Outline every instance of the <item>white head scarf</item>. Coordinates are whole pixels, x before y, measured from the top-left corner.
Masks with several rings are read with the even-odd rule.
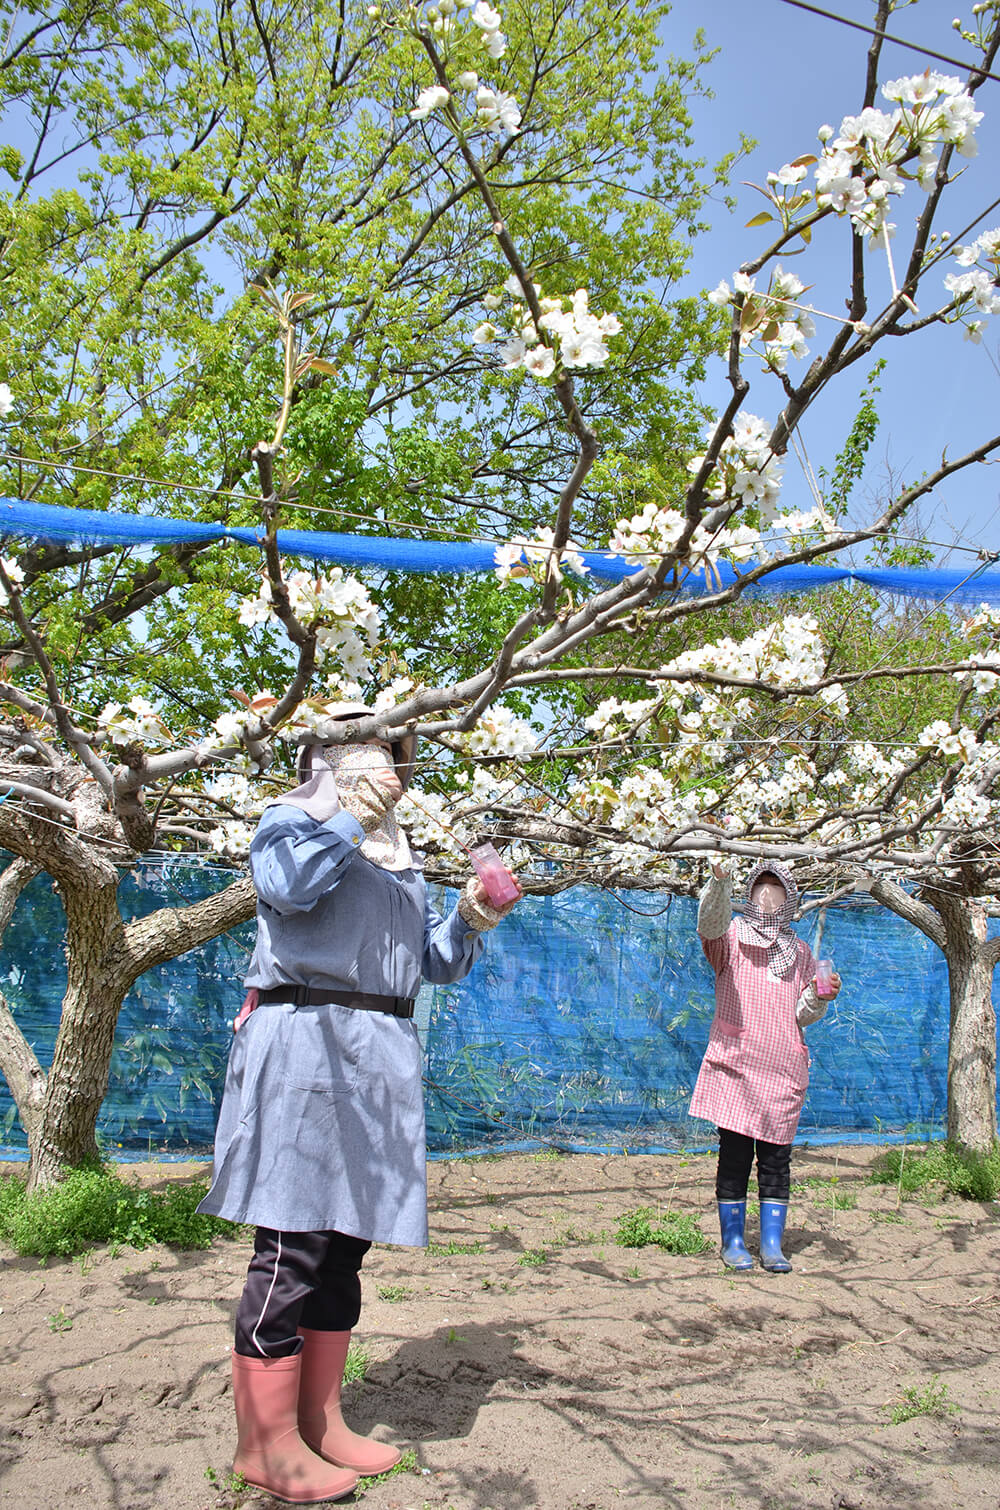
[[[784,979],[791,973],[796,961],[798,940],[790,925],[798,900],[798,888],[789,870],[779,862],[761,861],[752,869],[747,880],[743,914],[736,920],[736,931],[741,944],[751,949],[767,949],[767,968],[775,978]],[[784,903],[776,913],[768,914],[751,900],[754,885],[765,875],[771,875],[779,882],[785,893]]]

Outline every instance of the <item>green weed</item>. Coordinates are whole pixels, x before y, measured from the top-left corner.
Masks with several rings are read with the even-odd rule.
[[[914,1385],[903,1390],[903,1400],[891,1408],[890,1415],[891,1424],[897,1425],[919,1416],[943,1418],[958,1411],[959,1407],[947,1399],[947,1386],[935,1375],[922,1391]]]
[[[658,1213],[645,1206],[624,1212],[615,1220],[618,1229],[616,1240],[620,1247],[639,1248],[653,1244],[671,1253],[689,1255],[701,1253],[712,1246],[701,1230],[696,1218],[692,1215],[669,1211]]]
[[[484,1250],[484,1245],[482,1241],[476,1241],[469,1243],[463,1243],[451,1239],[447,1243],[429,1242],[427,1246],[427,1253],[434,1256],[446,1256],[476,1254],[481,1254]]]
[[[73,1319],[66,1314],[65,1307],[60,1307],[58,1312],[48,1316],[46,1319],[50,1330],[54,1333],[65,1332],[72,1329],[73,1325]]]
[[[403,1473],[418,1473],[418,1465],[415,1450],[409,1449],[404,1451],[398,1463],[383,1473],[375,1476],[364,1476],[359,1479],[354,1494],[359,1496],[376,1484]]]
[[[402,1302],[410,1297],[412,1293],[410,1289],[402,1285],[385,1284],[377,1286],[377,1294],[380,1299],[390,1303]]]
[[[920,1148],[905,1145],[888,1149],[874,1160],[869,1176],[870,1182],[895,1185],[900,1195],[913,1195],[931,1186],[941,1185],[955,1195],[976,1201],[993,1201],[1000,1195],[1000,1142],[987,1155],[975,1154],[944,1142]]]
[[[530,1248],[523,1251],[517,1261],[520,1266],[531,1267],[537,1267],[545,1264],[548,1260],[548,1255],[545,1249],[534,1249]]]
[[[52,1254],[87,1257],[96,1243],[127,1244],[139,1250],[160,1242],[183,1249],[207,1248],[216,1234],[236,1235],[239,1229],[218,1218],[195,1212],[208,1187],[202,1182],[171,1184],[164,1192],[154,1192],[126,1182],[103,1167],[72,1170],[60,1183],[27,1196],[23,1179],[11,1175],[0,1180],[0,1240],[20,1254],[45,1258]]]
[[[813,1197],[816,1203],[839,1210],[856,1209],[858,1197],[856,1192],[842,1187],[838,1176],[826,1177],[811,1176],[806,1178],[794,1187],[796,1191],[801,1193],[816,1192]]]
[[[363,1380],[366,1376],[370,1363],[370,1358],[365,1348],[359,1344],[352,1342],[349,1346],[344,1368],[343,1382],[348,1383]]]

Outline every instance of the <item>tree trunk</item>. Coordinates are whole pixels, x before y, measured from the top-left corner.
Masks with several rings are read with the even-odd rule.
[[[106,1093],[116,1022],[130,981],[122,969],[123,926],[114,886],[75,887],[63,884],[59,887],[67,916],[67,983],[52,1064],[48,1072],[43,1109],[33,1133],[26,1127],[30,1148],[29,1192],[55,1181],[62,1170],[99,1157],[95,1131],[97,1117]]]
[[[996,1020],[992,1000],[992,980],[995,954],[987,939],[987,919],[983,907],[968,897],[937,893],[934,903],[946,927],[945,953],[949,976],[950,1014],[948,1069],[948,1140],[969,1151],[983,1155],[991,1151],[997,1139],[996,1098]]]
[[[116,886],[59,884],[67,919],[68,978],[53,1061],[47,1077],[41,1108],[23,1101],[8,1074],[30,1149],[29,1192],[55,1182],[66,1169],[98,1157],[96,1122],[106,1093],[116,1025],[123,1001],[137,977],[154,965],[176,957],[254,915],[255,896],[250,879],[242,879],[212,896],[187,907],[162,909],[126,925],[119,910]],[[0,1011],[0,1047],[2,1051],[4,1020]],[[32,1082],[36,1102],[39,1086]]]

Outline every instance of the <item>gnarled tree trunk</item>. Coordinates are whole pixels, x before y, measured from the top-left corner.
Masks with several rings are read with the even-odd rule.
[[[946,935],[945,953],[948,964],[950,1007],[948,1071],[948,1140],[970,1151],[987,1154],[997,1139],[996,1099],[996,1020],[992,1000],[992,979],[997,957],[995,942],[987,939],[987,919],[983,907],[972,899],[938,892],[935,905],[944,923]]]
[[[918,899],[890,880],[877,880],[870,885],[873,898],[924,932],[944,954],[948,970],[950,1014],[949,1020],[947,1134],[949,1142],[975,1153],[988,1154],[997,1140],[996,1019],[992,1001],[992,974],[1000,958],[1000,939],[987,939],[987,914],[980,903],[945,879],[935,878],[932,884],[925,884]]]

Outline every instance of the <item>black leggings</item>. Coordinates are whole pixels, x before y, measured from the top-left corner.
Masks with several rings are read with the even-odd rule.
[[[253,1255],[236,1315],[235,1352],[243,1356],[277,1358],[297,1354],[303,1345],[296,1328],[300,1326],[319,1331],[351,1331],[358,1322],[361,1304],[360,1269],[371,1242],[335,1231],[293,1232],[257,1227]]]
[[[790,1168],[791,1144],[775,1144],[719,1128],[719,1150],[716,1183],[716,1196],[719,1201],[742,1201],[746,1197],[751,1168],[756,1150],[759,1195],[762,1200],[788,1201],[790,1191]]]

